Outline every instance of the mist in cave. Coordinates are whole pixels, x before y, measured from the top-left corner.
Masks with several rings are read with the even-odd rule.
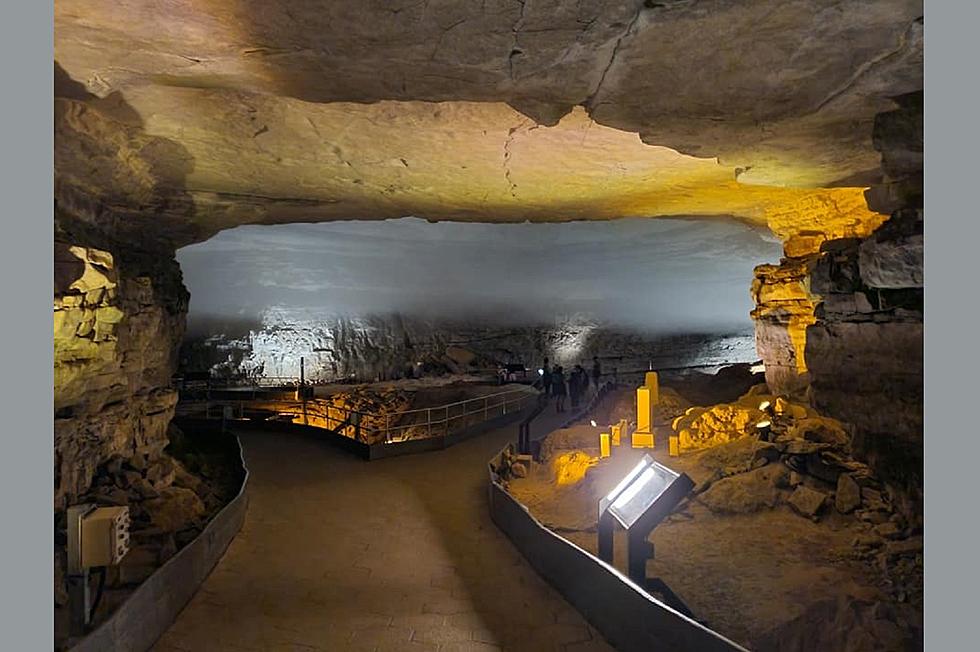
[[[557,319],[586,320],[608,328],[627,329],[650,334],[687,332],[710,333],[742,330],[751,327],[749,286],[755,264],[779,261],[780,243],[765,230],[736,223],[710,220],[621,219],[616,221],[537,224],[431,223],[415,217],[396,220],[238,227],[177,252],[191,296],[188,333],[193,336],[237,323],[254,327],[273,311],[281,320],[394,314],[439,322],[477,320],[501,326],[548,324]]]

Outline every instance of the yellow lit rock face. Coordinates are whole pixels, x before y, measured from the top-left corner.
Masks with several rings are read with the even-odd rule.
[[[922,0],[880,0],[831,6],[821,0],[721,2],[707,10],[696,3],[542,2],[343,3],[200,0],[172,3],[59,0],[55,7],[56,109],[56,195],[64,206],[80,211],[96,208],[178,246],[240,224],[418,216],[432,219],[508,222],[671,216],[732,217],[771,227],[793,255],[814,250],[820,239],[865,231],[877,218],[864,207],[863,189],[881,178],[879,156],[871,143],[873,116],[894,107],[891,97],[922,88]]]
[[[78,402],[87,393],[98,394],[98,386],[102,381],[105,391],[120,380],[115,374],[120,363],[117,354],[118,337],[115,329],[123,316],[117,302],[118,280],[112,255],[96,249],[58,243],[55,247],[55,287],[53,320],[54,340],[54,393],[56,409]]]
[[[599,458],[591,456],[580,451],[563,453],[554,458],[552,464],[556,485],[561,486],[575,485],[585,477],[588,470],[599,462]]]
[[[407,1],[346,3],[299,0],[276,4],[265,0],[187,0],[163,3],[144,0],[59,0],[55,6],[55,57],[73,78],[101,98],[118,91],[128,100],[132,88],[154,86],[174,93],[187,88],[213,91],[233,109],[240,100],[289,98],[315,103],[400,101],[508,103],[540,125],[553,125],[576,106],[584,106],[598,123],[641,135],[645,142],[704,157],[720,157],[729,169],[740,168],[743,181],[758,185],[809,187],[841,185],[840,180],[872,176],[879,162],[870,144],[873,115],[891,107],[890,97],[922,88],[922,0],[870,0],[846,4],[818,0],[717,2],[713,3],[538,0],[534,2],[448,0],[437,3]]]
[[[778,265],[761,265],[756,268],[752,288],[752,295],[757,307],[750,313],[755,322],[757,349],[766,366],[766,381],[774,391],[790,393],[804,389],[808,381],[805,356],[806,328],[815,322],[814,309],[819,298],[810,293],[810,274],[819,254],[785,259]]]
[[[637,135],[597,125],[578,107],[553,127],[540,127],[505,104],[392,102],[372,104],[314,104],[291,99],[255,97],[233,101],[220,92],[152,87],[136,88],[122,100],[57,100],[59,118],[56,171],[59,184],[106,203],[155,205],[153,210],[186,222],[196,235],[170,234],[179,239],[197,239],[239,224],[362,218],[373,219],[416,215],[433,219],[507,222],[606,219],[635,216],[694,216],[735,218],[766,226],[791,243],[811,232],[831,235],[869,230],[882,219],[864,206],[863,188],[801,189],[752,186],[736,182],[734,170],[710,158],[698,158],[642,143]],[[79,159],[92,160],[91,148],[76,145],[92,141],[108,143],[96,178]]]
[[[186,308],[186,296],[162,272],[154,283],[149,277],[134,275],[117,257],[100,248],[54,242],[53,344],[55,425],[54,430],[55,476],[54,499],[56,508],[62,508],[87,489],[99,464],[113,455],[148,458],[160,455],[167,442],[166,432],[178,397],[170,385],[176,346],[183,334],[182,310]]]

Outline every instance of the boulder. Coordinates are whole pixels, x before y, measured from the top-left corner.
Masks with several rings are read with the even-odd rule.
[[[903,529],[896,523],[891,521],[886,521],[875,526],[874,531],[880,536],[887,539],[900,539],[903,533]]]
[[[832,445],[818,442],[811,442],[799,439],[791,439],[787,441],[783,440],[776,440],[785,445],[784,452],[789,455],[808,455],[829,449]]]
[[[476,358],[476,354],[468,349],[454,346],[450,346],[446,348],[445,355],[457,365],[464,366],[470,365]]]
[[[860,510],[855,513],[858,518],[863,521],[870,524],[875,525],[884,523],[888,521],[889,517],[887,513],[883,511],[873,510]]]
[[[745,514],[775,507],[780,502],[781,494],[779,488],[788,484],[788,471],[781,465],[768,465],[755,470],[715,481],[700,495],[700,500],[713,512],[727,514]]]
[[[116,478],[117,485],[123,488],[127,488],[134,487],[143,477],[140,472],[132,470],[125,470]]]
[[[800,515],[809,518],[816,518],[824,506],[827,500],[827,494],[810,488],[800,484],[795,490],[788,500],[789,505]]]
[[[873,533],[866,533],[864,534],[860,534],[852,541],[852,545],[857,548],[866,549],[876,548],[884,545],[884,541],[880,537]]]
[[[861,493],[860,488],[851,476],[847,474],[841,474],[838,479],[835,500],[835,506],[838,512],[845,514],[852,513],[861,503]]]
[[[195,475],[184,468],[183,465],[178,462],[175,464],[173,486],[189,489],[200,496],[207,493],[207,487],[203,481]]]
[[[753,454],[754,460],[758,460],[762,459],[769,463],[776,462],[780,459],[782,446],[777,444],[764,442],[759,442],[756,447]]]
[[[175,462],[169,456],[164,456],[152,462],[146,469],[145,477],[154,488],[158,490],[168,487],[174,482],[177,468]]]
[[[806,441],[832,445],[836,448],[846,448],[850,443],[850,438],[839,422],[833,419],[822,417],[809,417],[796,421],[789,434],[792,438]]]
[[[120,488],[113,486],[99,488],[94,498],[95,502],[100,505],[111,506],[124,506],[130,503],[132,498],[131,494]]]
[[[923,536],[917,536],[901,541],[889,541],[884,547],[882,553],[890,557],[909,556],[914,556],[923,553]]]
[[[205,506],[199,497],[192,491],[186,488],[170,486],[162,490],[159,497],[145,501],[144,506],[153,525],[167,531],[175,531],[185,527],[202,517],[205,512]]]
[[[751,649],[766,650],[793,650],[799,652],[821,652],[825,651],[858,652],[868,650],[901,650],[922,649],[921,628],[914,624],[912,609],[906,606],[876,601],[874,594],[858,595],[856,591],[807,605],[799,616],[776,626],[763,636],[752,642]]]
[[[139,500],[152,499],[157,498],[161,495],[147,479],[142,477],[134,481],[130,486],[130,492],[134,499]]]
[[[805,469],[808,474],[832,485],[837,484],[839,477],[847,470],[840,466],[820,453],[811,453],[805,457]]]

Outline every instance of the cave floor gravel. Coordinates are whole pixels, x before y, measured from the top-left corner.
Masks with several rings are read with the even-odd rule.
[[[517,426],[513,424],[443,451],[367,462],[308,437],[257,432],[241,434],[250,473],[249,506],[245,524],[215,569],[154,648],[156,652],[264,650],[322,650],[451,652],[466,651],[588,652],[612,649],[595,629],[532,569],[490,519],[486,501],[486,461],[515,436]],[[562,421],[551,406],[538,418],[535,436],[558,427]]]

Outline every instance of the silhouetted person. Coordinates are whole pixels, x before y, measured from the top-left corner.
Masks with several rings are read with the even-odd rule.
[[[552,370],[549,364],[549,359],[545,357],[542,372],[542,387],[546,397],[550,397],[552,394],[553,375]]]
[[[571,408],[578,408],[581,397],[587,389],[589,381],[588,376],[584,369],[581,365],[575,365],[569,379],[569,394],[571,398]]]
[[[597,391],[600,386],[600,381],[602,373],[601,370],[601,366],[598,357],[594,355],[593,359],[592,374],[592,379]]]
[[[564,403],[568,390],[561,366],[556,366],[552,375],[551,384],[552,392],[556,398],[556,411],[560,413],[565,411],[564,407]]]

